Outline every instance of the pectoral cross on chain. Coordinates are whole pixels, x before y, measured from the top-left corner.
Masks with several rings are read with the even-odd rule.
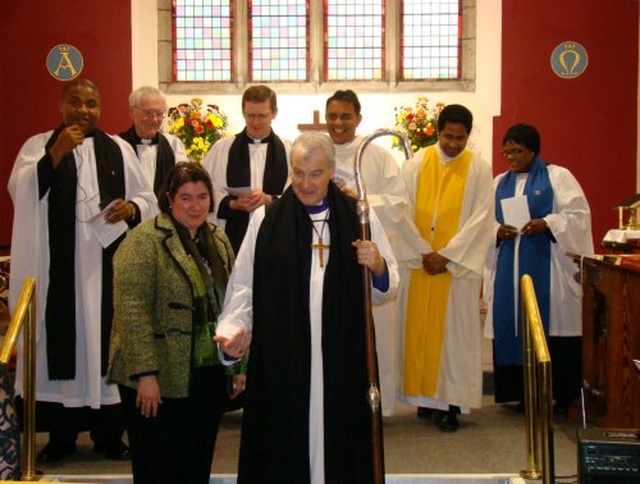
[[[312,249],[318,249],[319,259],[319,263],[320,267],[324,267],[324,250],[330,248],[330,245],[324,245],[322,238],[322,234],[318,237],[318,241],[314,244],[312,244]]]

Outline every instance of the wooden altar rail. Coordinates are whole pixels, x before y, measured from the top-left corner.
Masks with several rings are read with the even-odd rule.
[[[38,480],[35,464],[36,458],[35,451],[36,437],[35,414],[35,287],[35,281],[33,277],[27,277],[24,283],[23,288],[15,308],[4,339],[0,348],[0,365],[7,366],[21,331],[23,330],[23,348],[24,353],[23,392],[24,402],[23,415],[24,443],[22,449],[22,471],[21,480],[26,481],[33,481]]]
[[[525,274],[521,279],[521,286],[523,325],[522,333],[523,339],[523,358],[527,461],[527,469],[520,472],[521,477],[528,479],[542,479],[544,484],[553,484],[555,477],[553,454],[553,403],[551,361],[532,279],[529,275]]]

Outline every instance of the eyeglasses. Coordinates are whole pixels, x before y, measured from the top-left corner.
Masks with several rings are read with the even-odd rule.
[[[163,111],[145,110],[137,109],[143,114],[144,118],[150,119],[153,118],[158,118],[163,119],[166,117],[166,113]]]
[[[523,153],[525,151],[522,149],[514,149],[512,150],[506,150],[502,151],[502,156],[506,158],[510,158]]]

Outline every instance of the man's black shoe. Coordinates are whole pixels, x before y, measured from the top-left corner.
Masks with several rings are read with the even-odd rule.
[[[125,461],[131,459],[131,455],[130,448],[122,442],[120,441],[115,443],[105,444],[94,444],[94,452],[104,454],[107,459],[118,461]]]
[[[457,415],[460,411],[459,407],[451,405],[448,411],[439,411],[438,422],[438,427],[441,432],[454,432],[458,430],[459,426]]]
[[[417,410],[417,417],[420,419],[428,419],[433,415],[434,411],[434,409],[426,407],[418,407]]]
[[[53,444],[50,442],[37,454],[37,461],[45,463],[53,463],[62,461],[67,456],[76,453],[77,449],[75,444],[71,444],[61,445]]]

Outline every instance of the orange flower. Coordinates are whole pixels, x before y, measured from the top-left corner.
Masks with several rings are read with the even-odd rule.
[[[437,142],[437,131],[436,129],[438,116],[444,107],[445,103],[437,103],[434,109],[429,106],[427,97],[419,96],[414,106],[402,106],[399,108],[394,108],[396,124],[395,128],[406,135],[411,143],[413,151],[416,151],[421,148],[429,146]],[[403,150],[400,139],[394,138],[392,142],[392,147]]]
[[[201,98],[194,98],[188,103],[183,103],[168,109],[167,127],[169,133],[176,135],[184,143],[187,155],[191,160],[200,162],[214,143],[220,138],[227,135],[226,130],[228,123],[226,115],[215,105],[211,104],[204,106]]]

